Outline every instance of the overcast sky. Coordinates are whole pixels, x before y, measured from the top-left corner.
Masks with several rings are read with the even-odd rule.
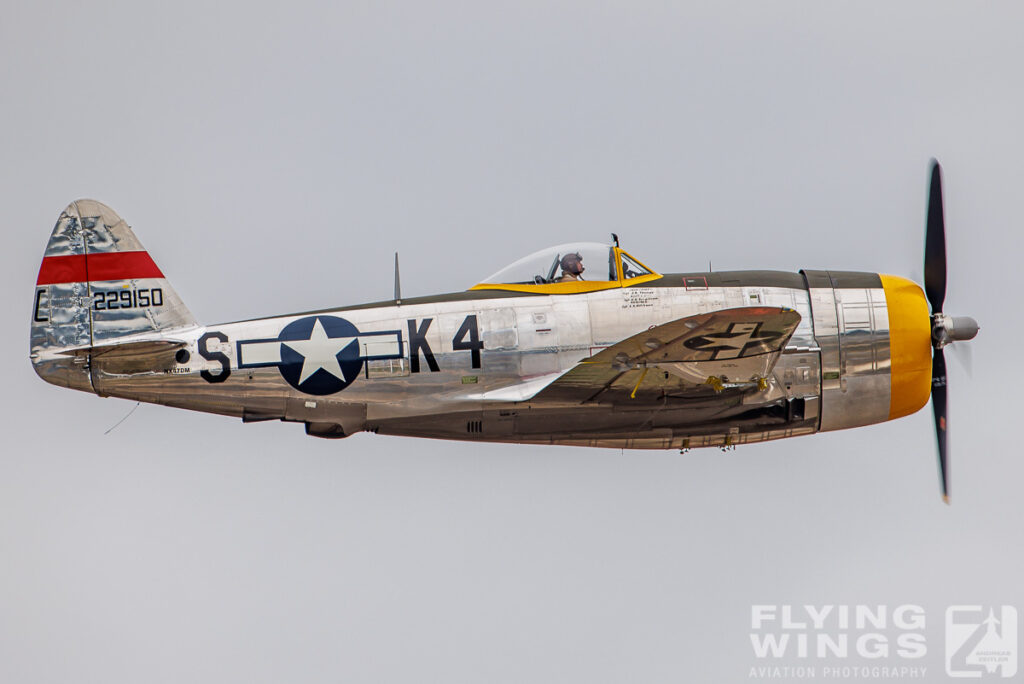
[[[0,680],[7,682],[747,682],[755,659],[749,639],[751,604],[918,604],[928,612],[926,665],[939,682],[943,666],[943,614],[948,604],[1024,605],[1024,467],[1019,438],[1022,318],[1018,310],[1024,145],[1024,12],[1019,3],[597,3],[158,3],[8,3],[0,27],[0,195],[7,210],[2,276],[9,306],[2,344],[4,447],[0,456]],[[946,310],[980,320],[970,377],[959,355],[949,354],[953,507],[940,502],[930,410],[884,425],[760,445],[679,453],[454,443],[361,435],[340,441],[315,440],[290,423],[257,424],[146,405],[106,436],[134,404],[55,388],[37,379],[27,358],[32,289],[46,240],[62,207],[80,196],[105,201],[127,220],[199,320],[210,323],[388,298],[393,251],[401,251],[404,295],[463,290],[506,263],[545,245],[619,235],[625,248],[659,271],[828,268],[886,272],[920,279],[928,161],[934,155],[944,164],[950,278]]]

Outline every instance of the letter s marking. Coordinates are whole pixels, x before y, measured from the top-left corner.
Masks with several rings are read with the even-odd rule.
[[[216,375],[207,370],[203,370],[199,373],[203,379],[210,383],[218,383],[226,381],[230,375],[230,361],[225,353],[218,351],[209,351],[208,346],[209,340],[214,339],[222,343],[228,343],[228,337],[222,333],[218,332],[207,332],[198,340],[198,350],[200,355],[205,359],[211,361],[219,361],[221,365],[221,372]]]

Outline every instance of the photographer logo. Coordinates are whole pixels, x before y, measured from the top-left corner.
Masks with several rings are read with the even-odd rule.
[[[1018,621],[1017,611],[1013,606],[985,607],[978,605],[960,605],[947,608],[945,624],[946,630],[945,671],[950,677],[967,678],[1011,678],[1017,673]]]

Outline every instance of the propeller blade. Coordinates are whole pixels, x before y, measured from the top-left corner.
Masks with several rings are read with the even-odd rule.
[[[941,313],[946,291],[946,251],[944,229],[944,217],[942,193],[941,167],[937,160],[933,160],[932,165],[926,228],[924,285],[926,294],[933,313]]]
[[[948,504],[950,503],[948,476],[947,415],[947,378],[944,351],[936,348],[933,355],[932,372],[932,390],[931,394],[938,450],[938,458],[940,479],[943,501]]]

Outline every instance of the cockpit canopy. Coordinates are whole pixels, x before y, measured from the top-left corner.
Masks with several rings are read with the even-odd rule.
[[[526,291],[569,292],[590,291],[618,286],[624,282],[636,279],[650,280],[660,276],[616,246],[590,242],[579,242],[558,245],[537,251],[514,262],[485,279],[472,289],[512,289]]]

